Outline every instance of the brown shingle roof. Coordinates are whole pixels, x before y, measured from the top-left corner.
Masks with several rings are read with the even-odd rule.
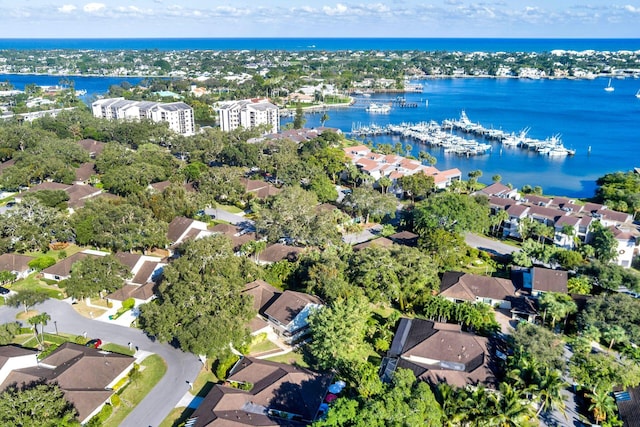
[[[318,373],[299,367],[245,357],[233,368],[228,380],[234,382],[248,383],[254,385],[249,392],[216,384],[191,417],[194,422],[193,427],[207,427],[218,426],[229,427],[252,426],[283,426],[294,427],[306,425],[314,419],[328,389],[332,376]],[[268,410],[281,411],[298,415],[307,422],[281,419],[267,416]]]
[[[318,297],[303,293],[294,291],[286,290],[275,299],[264,311],[265,315],[276,320],[283,325],[288,325],[308,304],[322,304],[322,301]]]
[[[263,262],[270,263],[274,263],[283,260],[288,260],[292,261],[297,258],[297,255],[304,250],[303,248],[285,245],[276,243],[269,246],[265,248],[265,250],[258,255],[258,259]]]
[[[168,227],[168,231],[167,236],[170,242],[174,243],[178,241],[178,240],[193,223],[195,220],[184,217],[175,217],[171,222]]]
[[[132,270],[136,265],[142,256],[143,255],[126,252],[117,252],[114,256],[120,263]]]
[[[393,245],[393,241],[385,237],[381,237],[379,238],[373,239],[353,246],[353,250],[358,251],[372,246],[383,247],[390,247]]]
[[[65,259],[60,261],[52,266],[42,270],[42,273],[48,274],[61,277],[65,277],[71,274],[72,267],[74,263],[82,260],[88,256],[96,256],[94,255],[88,254],[81,252],[72,255]]]
[[[259,312],[263,312],[275,299],[279,294],[278,290],[268,283],[262,280],[257,280],[244,285],[243,293],[252,297],[254,309]]]
[[[568,291],[567,284],[568,276],[566,271],[549,269],[537,267],[533,267],[532,272],[532,285],[534,291],[567,293]]]
[[[92,156],[99,156],[105,148],[106,144],[102,142],[96,141],[92,139],[84,139],[79,141],[78,140],[78,144],[87,152]]]
[[[0,271],[13,271],[24,272],[30,269],[29,268],[28,263],[35,258],[27,256],[13,253],[7,253],[0,255]]]
[[[453,272],[446,272],[443,276],[440,288],[440,295],[445,297],[469,301],[475,301],[476,297],[481,298],[490,298],[494,300],[501,300],[506,301],[508,297],[515,297],[515,288],[512,281],[506,279],[476,275],[467,273]]]
[[[88,180],[95,174],[95,164],[91,162],[81,164],[77,169],[76,167],[75,173],[76,181],[84,182]]]
[[[133,283],[141,285],[146,284],[151,278],[152,274],[158,265],[158,262],[148,261],[144,261],[137,273],[131,281]]]
[[[12,345],[6,345],[0,346],[0,368],[2,368],[9,359],[16,357],[31,355],[35,355],[38,353],[36,350],[24,348],[16,345],[10,344]]]

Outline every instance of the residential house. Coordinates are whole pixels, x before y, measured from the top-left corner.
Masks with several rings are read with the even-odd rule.
[[[27,256],[13,253],[6,253],[1,255],[0,256],[0,271],[8,271],[16,275],[17,280],[26,278],[30,274],[35,271],[27,264],[35,258]]]
[[[270,196],[274,196],[278,194],[281,190],[270,183],[260,180],[255,180],[247,178],[241,178],[240,181],[244,188],[245,193],[252,194],[257,198],[263,200]]]
[[[445,272],[442,278],[440,288],[439,295],[449,300],[457,303],[464,302],[470,302],[474,303],[481,302],[489,305],[493,307],[497,306],[500,308],[511,309],[511,298],[516,297],[516,290],[512,281],[505,279],[459,272]]]
[[[506,199],[504,198],[516,200],[519,199],[519,194],[517,189],[511,188],[499,182],[496,182],[480,190],[475,192],[474,195],[478,195],[482,194],[491,197],[491,196]]]
[[[226,426],[299,427],[311,424],[317,417],[332,379],[332,374],[320,374],[302,367],[244,357],[231,370],[225,384],[216,386],[208,393],[184,426],[191,427],[203,427]]]
[[[387,248],[392,246],[394,242],[390,239],[385,237],[381,237],[373,239],[360,243],[353,246],[353,251],[359,251],[371,247],[380,247]]]
[[[116,259],[130,269],[130,278],[126,279],[125,284],[122,288],[106,296],[110,300],[123,301],[129,298],[135,298],[137,304],[149,301],[154,295],[154,287],[166,264],[161,258],[157,257],[137,254],[126,252],[119,252],[115,254]]]
[[[632,387],[625,390],[615,391],[614,395],[619,415],[619,419],[623,422],[622,427],[640,427],[640,386]]]
[[[90,156],[93,159],[99,156],[102,152],[106,146],[106,144],[92,139],[84,139],[77,142]]]
[[[640,232],[637,227],[630,224],[626,225],[610,226],[609,229],[614,236],[617,242],[616,252],[617,256],[614,262],[618,265],[627,268],[631,267],[633,260],[638,254],[638,243],[640,240]]]
[[[0,384],[4,383],[9,374],[14,370],[36,366],[38,364],[37,357],[38,351],[21,347],[16,345],[4,345],[0,347]]]
[[[443,382],[456,387],[475,386],[482,385],[491,388],[495,388],[497,381],[493,368],[494,367],[490,343],[488,339],[470,333],[462,332],[459,325],[436,323],[432,321],[417,319],[401,318],[389,351],[383,361],[381,369],[382,380],[389,381],[398,367],[412,370],[417,378],[435,385]]]
[[[361,170],[371,176],[377,181],[383,176],[389,177],[392,181],[393,185],[388,190],[397,194],[402,194],[402,190],[398,183],[398,179],[405,176],[421,173],[433,177],[436,188],[442,189],[448,187],[454,181],[461,179],[461,172],[457,168],[441,171],[431,166],[426,166],[417,160],[408,159],[404,157],[396,155],[386,155],[372,152],[370,148],[363,145],[344,148],[345,154],[350,161]]]
[[[75,209],[84,206],[86,201],[102,194],[102,190],[89,185],[79,184],[76,183],[71,185],[52,182],[43,182],[32,186],[26,191],[29,193],[45,190],[56,190],[63,191],[69,195],[68,205],[71,209]],[[23,196],[16,196],[15,198],[16,202],[21,202]]]
[[[171,222],[168,227],[167,237],[172,247],[178,246],[188,240],[193,239],[197,239],[213,235],[207,228],[207,224],[204,222],[180,216],[174,218]]]
[[[79,167],[75,169],[75,177],[74,184],[88,184],[91,178],[96,174],[95,167],[95,163],[91,162],[85,162],[87,163],[82,163]]]
[[[251,296],[254,308],[258,311],[258,320],[251,323],[252,332],[256,333],[262,331],[268,324],[273,330],[278,335],[288,344],[295,343],[305,336],[308,331],[308,317],[311,312],[322,307],[323,303],[319,298],[305,293],[287,290],[282,292],[260,279],[245,285],[243,294]]]
[[[94,250],[84,250],[84,251],[76,253],[72,255],[41,271],[44,279],[56,281],[58,282],[69,278],[72,270],[73,265],[77,262],[89,257],[104,256],[108,255],[108,253]]]
[[[396,244],[414,247],[417,246],[419,236],[416,234],[409,231],[403,231],[390,235],[388,238]]]
[[[242,246],[246,243],[256,240],[256,235],[255,231],[251,231],[234,225],[228,224],[218,224],[208,230],[215,234],[221,234],[227,236],[231,240],[234,252],[238,252]],[[207,213],[207,209],[205,209],[205,214]]]
[[[531,293],[532,297],[537,297],[542,293],[547,292],[568,293],[568,288],[567,284],[568,280],[568,272],[561,270],[556,270],[538,267],[534,267],[527,271],[523,271],[523,288]]]
[[[62,389],[64,396],[75,408],[78,413],[78,419],[81,423],[85,423],[98,412],[114,393],[113,386],[127,375],[133,366],[135,359],[131,356],[108,352],[68,342],[61,345],[53,352],[38,364],[37,359],[30,356],[31,365],[18,368],[11,371],[0,385],[0,390],[4,390],[11,384],[23,385],[36,381],[44,381],[48,383],[55,383]]]
[[[264,251],[260,252],[257,257],[257,262],[262,265],[268,265],[283,260],[294,261],[303,250],[304,252],[304,248],[275,243],[266,247]]]

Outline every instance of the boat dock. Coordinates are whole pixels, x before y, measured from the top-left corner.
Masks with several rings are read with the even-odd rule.
[[[357,137],[387,135],[397,135],[403,138],[407,138],[429,146],[444,148],[444,153],[468,156],[487,154],[491,151],[492,145],[473,139],[463,138],[459,133],[470,135],[497,142],[506,147],[516,147],[536,152],[541,155],[552,157],[561,157],[575,155],[575,150],[565,148],[558,134],[543,140],[527,138],[528,128],[518,134],[508,133],[501,130],[484,128],[482,125],[471,122],[463,111],[459,120],[444,120],[441,124],[436,121],[414,123],[390,124],[386,126],[379,126],[373,123],[367,126],[353,125],[350,134]]]

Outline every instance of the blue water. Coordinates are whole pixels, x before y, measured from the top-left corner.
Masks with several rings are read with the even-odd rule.
[[[389,115],[368,114],[364,108],[371,101],[387,102],[396,95],[377,94],[369,98],[360,98],[353,107],[328,112],[330,118],[325,126],[341,128],[345,133],[358,125],[416,122],[459,117],[461,110],[465,110],[470,119],[485,126],[516,132],[529,127],[529,136],[542,139],[559,133],[565,145],[578,151],[574,157],[551,158],[516,148],[502,148],[495,143],[491,154],[467,158],[444,154],[441,149],[422,146],[415,142],[388,136],[366,138],[375,143],[409,143],[415,156],[422,150],[428,151],[438,159],[436,167],[443,169],[457,167],[466,175],[469,171],[479,169],[484,173],[481,181],[490,183],[493,175],[500,174],[505,182],[519,187],[526,184],[543,186],[545,193],[575,197],[588,197],[593,195],[596,179],[606,173],[640,167],[640,137],[638,131],[640,112],[640,100],[633,95],[640,89],[640,79],[613,80],[614,92],[604,92],[607,79],[584,80],[440,79],[422,81],[424,93],[406,94],[407,101],[420,103],[420,107],[413,109],[393,108]],[[110,85],[125,81],[135,84],[140,78],[88,77],[70,77],[75,83],[75,88],[88,90],[87,101],[91,96],[105,93]],[[7,80],[22,89],[25,84],[53,85],[61,83],[58,76],[0,75],[0,80]],[[320,126],[320,114],[308,114],[306,127]]]
[[[352,108],[328,111],[330,118],[325,125],[339,128],[346,132],[360,125],[397,123],[435,120],[440,122],[447,118],[458,119],[463,108],[471,120],[485,126],[516,132],[528,127],[530,137],[542,139],[559,133],[566,147],[577,149],[574,157],[553,158],[517,148],[503,148],[495,142],[491,154],[467,158],[444,153],[441,149],[420,145],[416,142],[389,136],[366,137],[374,143],[411,144],[414,157],[422,150],[429,152],[437,158],[436,168],[444,169],[458,167],[465,175],[470,171],[478,169],[483,171],[482,181],[490,183],[493,175],[500,174],[504,182],[520,187],[526,184],[542,186],[545,193],[575,197],[588,197],[593,195],[596,179],[606,173],[640,166],[640,137],[637,131],[640,114],[640,100],[634,96],[640,87],[640,79],[613,80],[615,91],[611,93],[602,90],[607,84],[607,79],[585,80],[456,79],[424,80],[424,93],[405,95],[408,102],[417,102],[421,107],[413,109],[393,108],[390,114],[370,114],[363,109],[370,102],[389,102],[395,95],[377,94],[369,98],[360,98]],[[306,127],[320,126],[320,114],[308,114]]]
[[[496,52],[500,51],[517,52],[542,52],[556,49],[581,51],[591,49],[601,51],[640,50],[640,39],[520,39],[466,38],[157,38],[151,39],[138,38],[134,39],[0,39],[0,49],[26,50],[31,49],[79,49],[102,50],[241,50],[283,50],[287,51],[310,50],[338,51],[343,50],[414,50],[437,51],[456,51],[471,52],[475,51]]]

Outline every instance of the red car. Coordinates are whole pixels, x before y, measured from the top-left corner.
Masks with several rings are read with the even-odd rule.
[[[102,345],[102,341],[99,339],[92,339],[85,344],[85,346],[95,348],[97,349],[98,348]]]

